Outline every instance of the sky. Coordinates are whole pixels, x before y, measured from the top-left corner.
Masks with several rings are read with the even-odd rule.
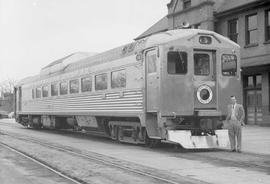
[[[130,42],[167,14],[167,4],[171,0],[0,0],[0,82],[11,79],[17,81],[23,78],[34,75],[39,74],[41,68],[56,60],[76,52],[90,52],[99,53]]]

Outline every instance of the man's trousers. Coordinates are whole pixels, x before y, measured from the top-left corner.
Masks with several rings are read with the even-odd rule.
[[[239,121],[235,120],[231,120],[229,121],[229,125],[228,129],[230,142],[231,148],[232,150],[236,150],[237,147],[237,150],[241,151],[241,142],[242,136],[241,123]],[[236,143],[236,138],[237,140],[237,146]]]

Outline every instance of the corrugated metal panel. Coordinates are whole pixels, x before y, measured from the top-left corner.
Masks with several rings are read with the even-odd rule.
[[[86,111],[93,112],[107,112],[105,111],[111,112],[115,111],[116,112],[132,112],[137,113],[143,111],[143,94],[142,90],[134,90],[132,91],[127,91],[123,92],[123,95],[120,95],[120,92],[101,94],[91,95],[93,94],[83,94],[85,95],[80,94],[77,96],[68,96],[64,97],[47,99],[30,101],[23,103],[22,112],[30,112],[28,113],[35,112],[81,112],[79,111],[88,112]]]

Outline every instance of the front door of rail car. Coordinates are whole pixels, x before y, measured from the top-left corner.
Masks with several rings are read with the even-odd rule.
[[[146,79],[146,108],[147,112],[157,112],[159,105],[159,84],[160,82],[159,61],[157,54],[158,53],[157,49],[152,49],[145,52],[145,59]]]
[[[161,116],[168,117],[173,117],[183,115],[194,115],[194,110],[193,93],[194,93],[192,77],[193,77],[191,67],[192,69],[192,50],[186,47],[182,46],[169,45],[164,47],[161,56],[161,74],[162,72],[161,81],[161,97],[160,110]]]
[[[194,95],[196,100],[194,100],[194,105],[195,109],[216,109],[217,105],[216,94],[216,52],[214,51],[202,50],[194,50],[193,53],[193,57],[194,75],[193,80],[194,78]]]

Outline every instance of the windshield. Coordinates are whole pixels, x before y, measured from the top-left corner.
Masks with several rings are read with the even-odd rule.
[[[210,73],[210,58],[208,54],[204,54],[200,53],[201,54],[194,54],[194,74],[197,75],[209,75]]]
[[[237,59],[236,55],[227,54],[223,54],[222,57],[222,74],[226,76],[235,76],[237,72]]]

